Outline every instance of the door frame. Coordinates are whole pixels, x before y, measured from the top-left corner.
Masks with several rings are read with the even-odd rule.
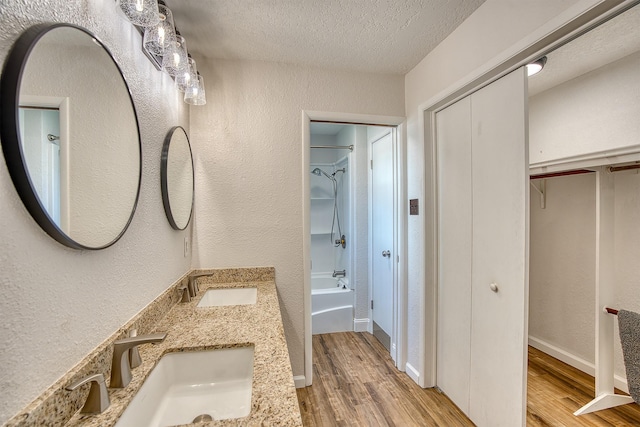
[[[475,71],[464,80],[456,83],[420,105],[418,117],[422,141],[424,141],[424,192],[422,196],[424,201],[424,215],[422,219],[424,252],[424,290],[420,313],[419,372],[414,373],[409,370],[410,376],[422,387],[434,387],[437,383],[437,349],[438,253],[438,231],[437,180],[436,113],[517,69],[535,60],[546,53],[580,36],[606,20],[637,4],[638,0],[605,0],[577,16],[570,10],[554,19],[498,57],[493,58],[489,63]]]
[[[68,232],[70,229],[71,224],[70,213],[70,174],[69,170],[70,158],[70,101],[68,97],[41,96],[33,95],[21,95],[20,100],[20,107],[47,108],[53,108],[58,109],[59,113],[60,129],[59,141],[60,151],[60,221],[59,228]]]
[[[388,133],[386,132],[381,136],[367,142],[368,158],[368,210],[368,287],[369,302],[373,297],[373,261],[374,257],[373,248],[373,170],[371,166],[373,161],[373,144],[390,134],[391,138],[393,157],[392,161],[393,195],[393,219],[392,254],[394,258],[392,273],[393,298],[392,305],[392,329],[390,339],[390,355],[396,366],[400,366],[400,361],[403,351],[398,349],[401,347],[398,343],[401,332],[400,323],[400,313],[398,280],[399,260],[399,238],[398,234],[399,208],[401,201],[398,195],[398,183],[402,180],[399,172],[398,161],[400,157],[396,128],[390,128]],[[373,334],[373,310],[370,303],[368,309],[368,317],[370,321],[368,325],[368,332]]]
[[[304,323],[304,376],[294,376],[295,387],[299,388],[312,385],[313,377],[312,333],[311,306],[311,268],[310,207],[310,121],[325,121],[329,122],[359,125],[378,125],[396,127],[397,145],[400,154],[397,159],[398,180],[397,185],[397,199],[401,201],[406,199],[406,134],[404,130],[406,125],[406,117],[331,112],[302,110],[301,114],[302,122],[302,145],[301,149],[302,173],[303,253]],[[397,365],[399,370],[403,371],[406,362],[407,334],[407,261],[406,253],[407,235],[407,223],[405,217],[408,210],[404,203],[398,203],[399,208],[396,232],[399,240],[397,253],[401,261],[398,265],[398,328],[400,332],[397,339],[398,357]]]

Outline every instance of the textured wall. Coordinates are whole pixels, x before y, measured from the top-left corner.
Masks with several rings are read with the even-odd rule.
[[[172,81],[154,68],[140,51],[140,37],[131,26],[116,15],[113,0],[38,0],[2,0],[0,4],[0,20],[3,30],[0,36],[0,60],[4,61],[13,42],[24,29],[36,23],[51,21],[68,22],[83,26],[94,32],[113,53],[129,83],[139,118],[143,152],[142,185],[137,210],[129,229],[120,241],[108,249],[92,252],[67,249],[56,242],[41,230],[25,209],[11,181],[4,159],[0,160],[0,266],[0,341],[3,347],[0,357],[0,389],[4,390],[0,405],[0,423],[5,421],[39,394],[191,267],[189,257],[183,257],[182,242],[191,230],[181,233],[173,231],[166,220],[161,199],[159,166],[163,139],[170,127],[179,124],[188,129],[188,110],[174,89]]]
[[[595,264],[596,186],[595,173],[557,178],[546,180],[546,209],[541,209],[539,193],[531,190],[530,243],[530,290],[529,335],[544,341],[592,363],[595,361],[595,317],[594,313],[595,295]]]
[[[583,155],[589,153],[633,147],[637,150],[640,144],[640,82],[638,78],[640,67],[640,51],[534,96],[530,100],[530,161],[533,166],[537,163]]]
[[[399,116],[404,116],[403,76],[358,73],[254,61],[205,61],[197,58],[199,70],[207,76],[207,106],[191,111],[191,136],[196,162],[196,238],[194,242],[194,262],[196,267],[274,266],[283,319],[294,375],[304,375],[303,241],[302,136],[301,110],[309,110]]]
[[[426,274],[424,267],[425,251],[424,209],[429,201],[424,199],[425,192],[424,183],[424,132],[422,119],[424,104],[437,97],[447,95],[470,81],[478,70],[494,66],[498,58],[503,58],[517,46],[546,34],[549,25],[567,21],[600,1],[596,0],[546,0],[534,1],[488,0],[405,76],[405,105],[407,120],[407,149],[408,199],[419,198],[423,207],[419,216],[410,216],[408,222],[408,287],[409,291],[408,324],[408,362],[418,370],[422,370],[421,335],[424,331],[421,313]]]

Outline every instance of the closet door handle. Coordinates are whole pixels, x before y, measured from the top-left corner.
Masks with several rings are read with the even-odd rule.
[[[382,254],[383,257],[389,257],[390,259],[391,254],[389,250],[385,250],[387,251],[383,251]]]

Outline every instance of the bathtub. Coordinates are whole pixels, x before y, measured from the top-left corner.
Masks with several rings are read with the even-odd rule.
[[[349,283],[347,278],[334,278],[329,275],[312,275],[311,281],[312,295],[312,334],[318,334],[336,332],[353,331],[353,292],[349,287]]]

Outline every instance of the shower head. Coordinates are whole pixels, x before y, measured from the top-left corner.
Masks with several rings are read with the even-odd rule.
[[[319,176],[323,175],[332,180],[336,179],[331,175],[328,174],[321,169],[320,168],[316,168],[311,171],[312,174]]]

